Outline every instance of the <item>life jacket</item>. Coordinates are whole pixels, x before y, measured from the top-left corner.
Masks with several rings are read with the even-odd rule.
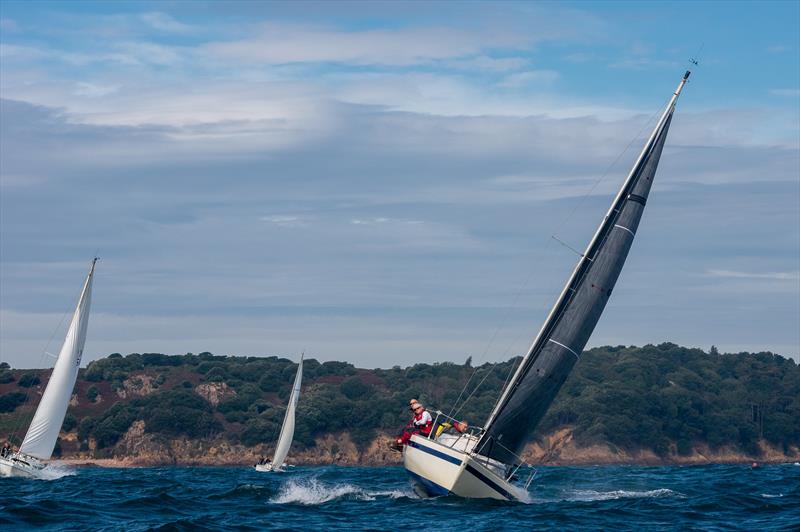
[[[414,416],[415,426],[419,429],[421,433],[426,435],[430,434],[433,425],[433,421],[432,417],[428,412],[428,420],[423,425],[417,424],[423,417],[427,412],[425,409],[423,412]]]

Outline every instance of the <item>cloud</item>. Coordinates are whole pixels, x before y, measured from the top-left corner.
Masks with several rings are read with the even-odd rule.
[[[293,215],[271,215],[267,216],[262,216],[259,220],[273,224],[280,227],[304,227],[308,225],[310,221],[308,217]]]
[[[192,27],[180,22],[170,15],[162,12],[149,12],[139,15],[141,20],[151,27],[157,30],[170,33],[186,33],[192,31]]]
[[[483,71],[501,72],[522,69],[530,63],[529,59],[522,57],[493,57],[485,55],[479,55],[468,58],[444,60],[436,65],[446,69],[462,70],[470,72]]]
[[[707,274],[713,277],[744,279],[768,280],[791,281],[796,281],[800,280],[800,272],[796,271],[792,272],[746,272],[715,269],[707,270]]]
[[[559,77],[558,72],[547,70],[539,70],[537,71],[529,71],[521,72],[509,75],[498,84],[499,87],[514,88],[531,85],[546,85],[554,83]]]
[[[44,343],[79,286],[86,260],[98,247],[104,260],[98,273],[88,359],[113,351],[212,351],[245,354],[290,354],[311,346],[322,359],[347,359],[365,366],[463,358],[482,349],[519,293],[519,302],[492,352],[531,339],[570,272],[576,257],[549,238],[554,233],[579,249],[588,240],[647,134],[651,105],[635,103],[637,86],[620,71],[627,94],[599,86],[589,94],[577,86],[583,78],[558,58],[583,41],[600,64],[618,45],[564,10],[545,10],[536,4],[512,4],[513,15],[477,5],[436,11],[414,26],[395,4],[396,17],[363,16],[364,7],[318,6],[342,22],[338,26],[287,23],[286,10],[308,13],[308,6],[256,5],[270,22],[232,24],[230,15],[188,28],[177,15],[134,14],[71,24],[58,46],[46,38],[3,43],[2,96],[0,109],[2,260],[2,353],[20,360]],[[796,293],[785,290],[787,279],[730,277],[730,272],[765,272],[764,276],[796,272],[796,115],[757,104],[744,109],[733,96],[710,110],[699,98],[680,106],[636,244],[594,341],[618,343],[621,332],[635,335],[626,342],[671,341],[708,344],[713,333],[727,339],[717,344],[783,348],[795,342]],[[627,52],[624,57],[644,64],[656,57],[653,46]],[[777,317],[756,330],[744,327],[754,312]],[[708,264],[725,265],[729,270],[708,270]],[[612,166],[629,141],[632,147]],[[608,175],[587,195],[609,166]]]
[[[787,46],[783,45],[773,45],[768,47],[767,46],[766,51],[770,53],[777,54],[783,53],[791,50],[791,48]]]
[[[536,33],[493,30],[469,31],[446,26],[434,27],[408,27],[392,29],[375,29],[356,31],[345,31],[329,27],[268,23],[260,28],[255,36],[237,41],[223,41],[205,44],[202,51],[223,59],[268,64],[306,63],[345,63],[357,65],[382,65],[405,66],[447,59],[456,59],[473,62],[479,66],[495,68],[507,68],[516,62],[506,59],[489,59],[481,52],[496,49],[527,49],[540,39]]]
[[[15,32],[19,31],[19,27],[18,23],[14,20],[3,16],[0,20],[0,31],[5,32]]]
[[[772,89],[768,92],[772,95],[784,97],[791,97],[795,98],[800,97],[800,89]]]
[[[72,93],[78,96],[83,96],[91,98],[95,98],[105,96],[112,94],[120,89],[120,85],[100,85],[87,82],[76,82],[74,92]]]

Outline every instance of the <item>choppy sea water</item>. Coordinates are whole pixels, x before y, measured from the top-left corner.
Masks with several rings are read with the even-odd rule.
[[[283,473],[257,473],[251,468],[145,468],[139,469],[59,468],[52,480],[0,479],[0,528],[12,530],[37,529],[62,530],[345,530],[531,530],[536,529],[603,530],[800,530],[800,463],[757,467],[724,465],[685,467],[541,467],[532,487],[529,504],[466,500],[453,497],[420,500],[414,493],[404,470],[399,467],[294,467]]]

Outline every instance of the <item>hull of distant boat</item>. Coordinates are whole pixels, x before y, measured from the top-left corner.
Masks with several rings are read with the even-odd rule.
[[[272,464],[258,464],[255,466],[255,470],[259,472],[273,472],[273,468]],[[277,469],[274,471],[278,471]]]
[[[512,484],[469,454],[418,435],[414,435],[404,450],[404,465],[414,483],[415,491],[422,496],[432,496],[455,495],[467,498],[484,498],[511,501],[523,501],[527,499],[527,492],[519,487]]]
[[[42,477],[46,465],[36,460],[23,456],[13,456],[11,457],[4,457],[0,458],[0,476],[5,477],[20,477],[37,479]]]

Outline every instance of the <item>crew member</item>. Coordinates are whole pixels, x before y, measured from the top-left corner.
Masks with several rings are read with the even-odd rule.
[[[432,429],[433,421],[431,414],[425,409],[423,405],[417,402],[417,403],[411,405],[414,412],[414,416],[403,435],[396,441],[397,445],[406,445],[413,434],[421,434],[425,436],[429,435]]]

